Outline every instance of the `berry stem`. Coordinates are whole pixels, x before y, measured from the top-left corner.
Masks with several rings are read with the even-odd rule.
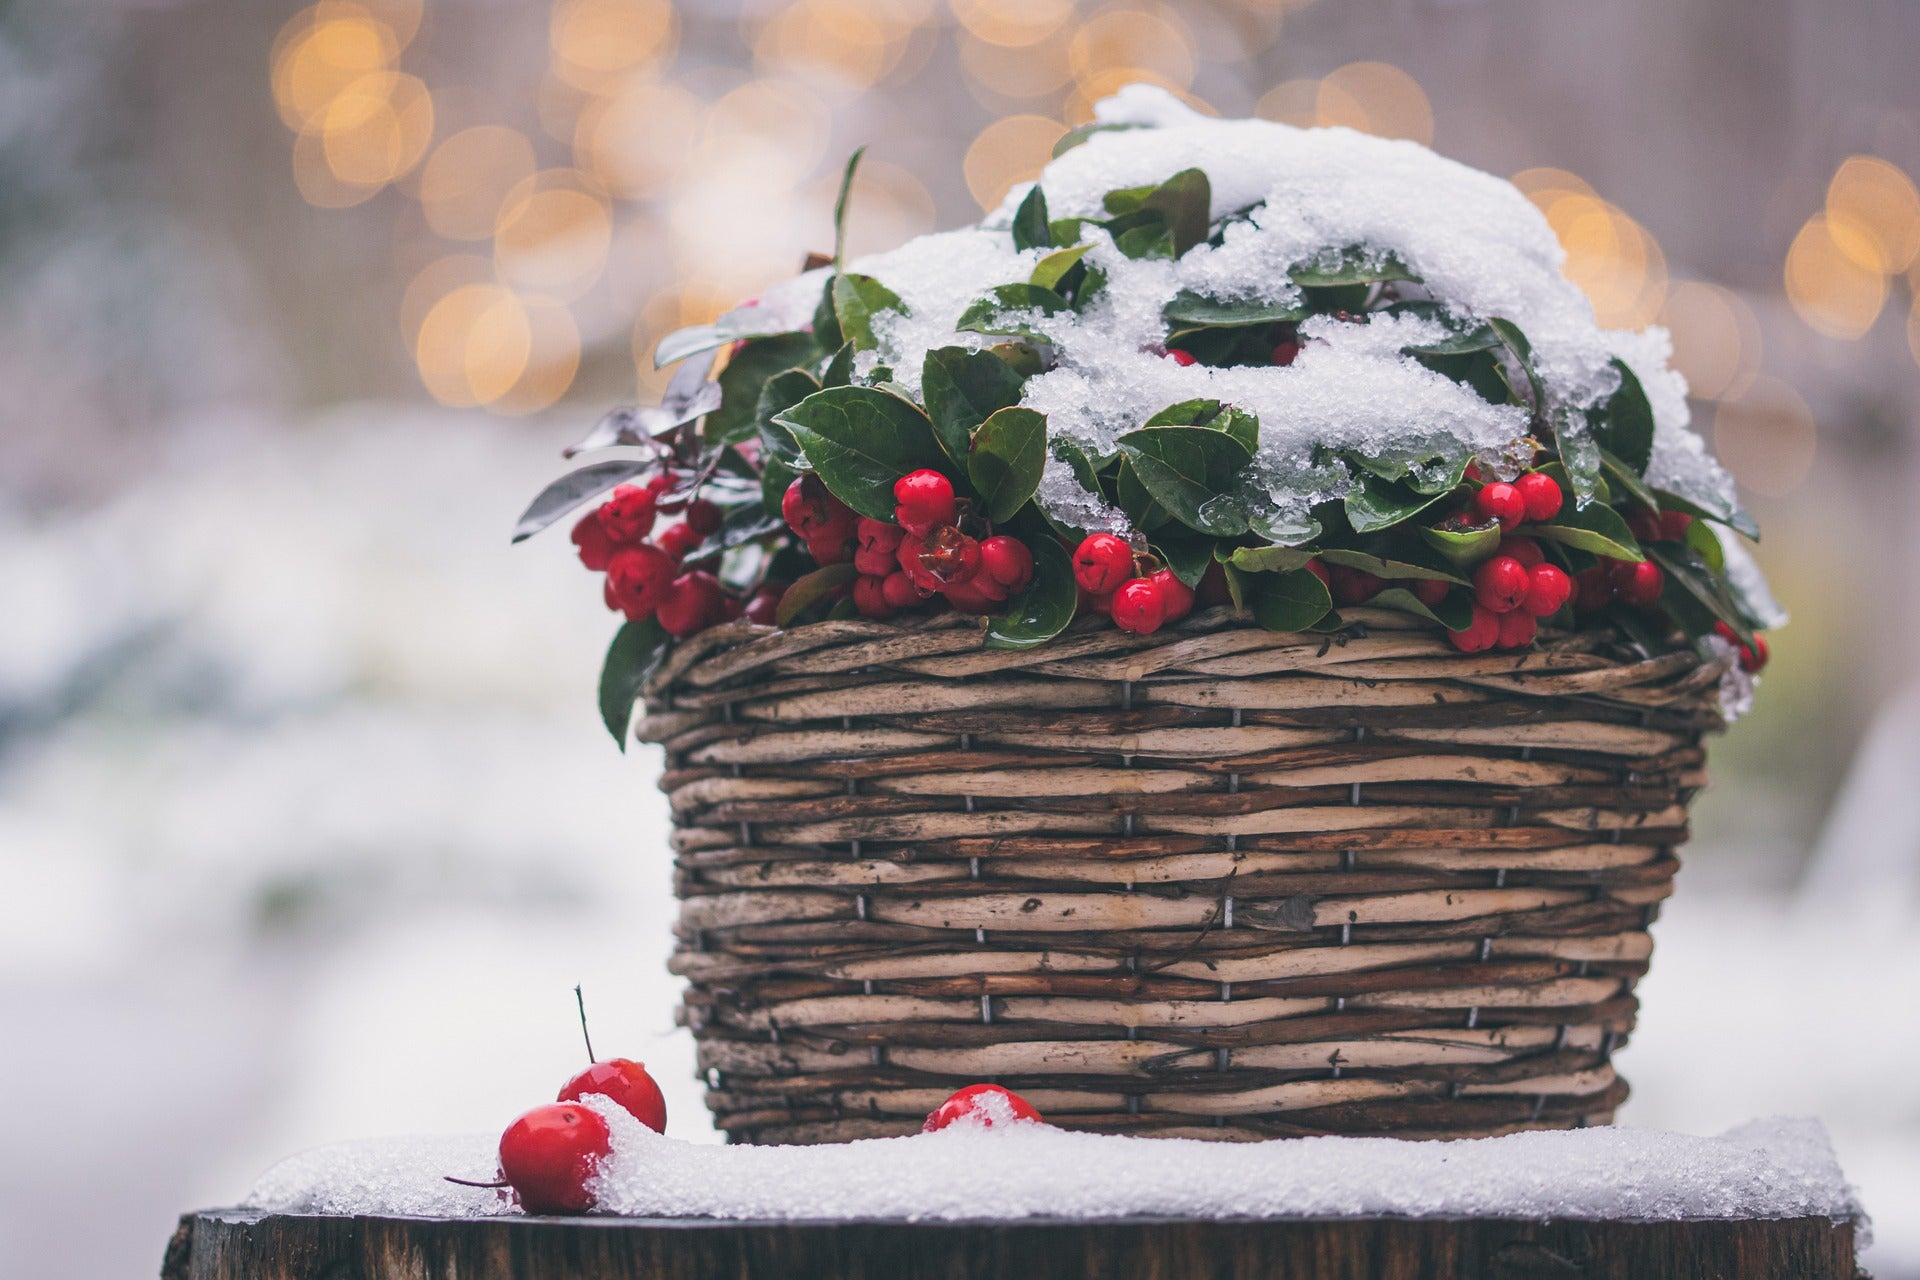
[[[443,1180],[453,1184],[466,1187],[486,1189],[498,1189],[507,1187],[512,1184],[505,1180],[483,1181],[470,1180],[444,1175]]]
[[[579,1019],[584,1041],[590,1064],[598,1062],[592,1046],[585,1010],[581,984],[576,984],[575,988],[576,1002],[579,1012]]]

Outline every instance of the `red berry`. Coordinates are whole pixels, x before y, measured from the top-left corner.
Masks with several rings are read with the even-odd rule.
[[[719,620],[722,608],[723,589],[713,575],[705,571],[696,570],[682,575],[674,580],[659,603],[655,616],[664,630],[679,639],[699,631]]]
[[[1317,556],[1308,560],[1303,567],[1308,571],[1318,577],[1323,584],[1331,587],[1331,578],[1327,567]]]
[[[1031,551],[1016,538],[1006,535],[995,535],[979,541],[982,568],[985,574],[1011,594],[1024,591],[1033,579],[1034,563]]]
[[[969,582],[980,569],[981,555],[979,543],[950,524],[937,527],[924,536],[904,538],[898,556],[917,586],[931,590],[941,590],[950,585]]]
[[[1113,593],[1090,593],[1083,587],[1077,587],[1076,616],[1095,614],[1110,618]]]
[[[796,478],[789,486],[782,499],[782,514],[790,529],[803,540],[825,530],[833,518],[833,497],[816,474],[809,472]]]
[[[998,1085],[976,1084],[958,1090],[926,1117],[922,1131],[929,1133],[939,1131],[959,1122],[983,1128],[1015,1122],[1044,1123],[1039,1112],[1022,1097]]]
[[[1526,503],[1520,492],[1514,485],[1496,481],[1481,488],[1475,495],[1474,506],[1478,514],[1485,520],[1498,520],[1503,529],[1512,529],[1526,517]]]
[[[499,1163],[503,1177],[512,1185],[524,1210],[530,1213],[581,1213],[593,1207],[594,1199],[587,1185],[611,1149],[610,1132],[604,1118],[588,1108],[572,1103],[553,1103],[534,1108],[514,1121],[503,1134],[499,1146]]]
[[[905,533],[899,526],[862,516],[856,524],[857,548],[853,557],[853,563],[859,572],[885,576],[897,569],[897,552]]]
[[[1148,576],[1148,580],[1158,585],[1163,596],[1165,622],[1170,623],[1186,616],[1192,610],[1195,598],[1195,592],[1186,586],[1170,569],[1164,568]]]
[[[1538,542],[1531,538],[1515,536],[1509,536],[1502,539],[1495,554],[1510,556],[1520,561],[1522,565],[1530,569],[1545,562],[1545,555]]]
[[[957,513],[957,505],[952,483],[943,475],[931,469],[922,469],[903,476],[893,485],[897,522],[906,531],[923,536],[934,527],[953,523]]]
[[[1558,483],[1550,476],[1540,472],[1529,472],[1519,477],[1513,484],[1523,499],[1526,520],[1537,522],[1548,521],[1561,512],[1564,502],[1564,496]]]
[[[853,583],[852,596],[856,608],[863,617],[881,619],[891,616],[894,610],[885,598],[883,577],[862,573]]]
[[[1658,541],[1662,536],[1661,519],[1658,513],[1644,508],[1637,508],[1627,513],[1625,522],[1635,538],[1642,542]]]
[[[822,566],[845,563],[855,558],[858,544],[851,534],[831,524],[826,530],[808,539],[806,543],[809,554]]]
[[[1133,574],[1133,553],[1126,541],[1111,533],[1093,533],[1084,539],[1074,553],[1074,573],[1077,583],[1090,594],[1099,595],[1112,593]]]
[[[712,535],[722,527],[724,516],[718,505],[706,499],[697,499],[688,504],[684,517],[685,523],[703,537]]]
[[[1500,620],[1498,615],[1477,603],[1472,606],[1472,621],[1468,627],[1462,630],[1448,630],[1448,638],[1457,649],[1469,653],[1477,653],[1492,648],[1499,638]]]
[[[675,561],[657,546],[644,544],[617,552],[608,564],[607,595],[614,605],[632,621],[639,621],[653,614],[665,598],[675,573]]]
[[[1694,521],[1694,516],[1684,512],[1671,511],[1661,513],[1659,519],[1661,540],[1674,541],[1683,541]]]
[[[1178,366],[1183,367],[1191,366],[1197,363],[1197,357],[1190,352],[1176,348],[1163,351],[1163,358],[1169,359]]]
[[[1196,601],[1203,608],[1217,607],[1231,603],[1231,592],[1222,563],[1210,563],[1196,590]]]
[[[678,479],[672,470],[663,470],[649,479],[645,487],[649,492],[653,493],[656,497],[672,489]]]
[[[1497,616],[1497,647],[1505,649],[1523,648],[1532,644],[1536,636],[1537,618],[1521,609]]]
[[[1530,567],[1528,585],[1520,608],[1531,617],[1540,618],[1551,616],[1566,604],[1573,591],[1573,580],[1562,570],[1555,566],[1543,563]]]
[[[766,626],[776,625],[777,611],[787,585],[769,582],[761,587],[748,601],[743,611],[743,616],[747,621]]]
[[[704,540],[703,536],[688,524],[683,523],[670,526],[659,533],[654,540],[661,549],[676,561],[682,560],[701,545]]]
[[[1713,629],[1716,633],[1737,647],[1739,651],[1739,663],[1744,672],[1757,673],[1766,665],[1770,657],[1770,650],[1764,635],[1757,631],[1753,633],[1753,644],[1749,645],[1740,640],[1738,633],[1726,622],[1716,622]]]
[[[660,1088],[641,1063],[629,1059],[615,1058],[595,1062],[571,1078],[561,1090],[557,1100],[563,1103],[576,1101],[589,1094],[599,1094],[609,1098],[655,1132],[664,1133],[666,1125],[666,1105]]]
[[[1659,602],[1664,586],[1664,574],[1658,566],[1649,561],[1637,562],[1618,562],[1609,572],[1615,596],[1625,603],[1644,608],[1651,607]]]
[[[1606,568],[1599,565],[1583,570],[1574,577],[1576,611],[1582,613],[1596,612],[1611,603],[1613,598],[1613,587]]]
[[[579,559],[588,570],[599,572],[606,570],[615,550],[614,542],[601,523],[599,510],[595,509],[578,521],[572,529],[571,539],[578,550]]]
[[[1496,555],[1483,562],[1475,571],[1474,582],[1477,603],[1494,613],[1504,613],[1515,609],[1527,593],[1530,579],[1527,568],[1514,556]]]
[[[1438,607],[1447,597],[1450,587],[1447,582],[1437,579],[1416,579],[1407,584],[1412,593],[1424,604],[1430,608]]]
[[[960,612],[977,615],[996,613],[1004,603],[1006,598],[1004,590],[986,574],[980,573],[968,580],[944,584],[940,593],[951,606]]]
[[[1301,349],[1299,342],[1284,341],[1277,344],[1273,349],[1271,355],[1271,363],[1276,366],[1289,366],[1297,357]]]
[[[895,610],[907,609],[922,602],[922,596],[907,574],[897,568],[893,568],[883,579],[882,590],[884,600]]]
[[[1330,592],[1336,604],[1351,606],[1361,604],[1378,594],[1385,586],[1384,581],[1370,572],[1336,563],[1328,570]]]
[[[653,492],[637,486],[624,485],[615,489],[611,497],[598,509],[602,527],[614,543],[630,545],[645,537],[653,528],[656,517],[656,501]]]
[[[1121,584],[1114,592],[1111,607],[1111,618],[1120,629],[1139,634],[1150,634],[1158,630],[1166,620],[1167,604],[1161,586],[1148,578],[1132,578]]]

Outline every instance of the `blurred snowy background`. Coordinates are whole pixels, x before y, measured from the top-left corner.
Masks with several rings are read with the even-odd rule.
[[[1610,324],[1670,326],[1702,420],[1768,533],[1759,555],[1794,614],[1752,717],[1721,745],[1624,1069],[1637,1089],[1625,1121],[1709,1133],[1765,1113],[1821,1116],[1877,1218],[1879,1275],[1920,1275],[1920,662],[1918,314],[1920,9],[1890,0],[1317,0],[557,0],[97,0],[0,3],[0,1152],[0,1252],[9,1274],[53,1278],[152,1274],[177,1211],[234,1200],[273,1158],[315,1143],[376,1133],[487,1130],[549,1094],[580,1060],[569,987],[585,982],[599,1044],[658,1066],[680,1136],[708,1136],[665,969],[671,883],[651,759],[612,751],[590,693],[611,622],[561,540],[508,550],[511,517],[602,407],[660,385],[643,355],[662,331],[715,314],[828,243],[830,184],[851,147],[872,143],[851,220],[856,250],[975,217],[1118,83],[1147,78],[1221,110],[1412,136],[1522,183],[1567,242],[1570,268]]]

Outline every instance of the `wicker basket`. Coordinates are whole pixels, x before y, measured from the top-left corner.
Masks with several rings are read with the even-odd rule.
[[[1081,626],[1028,652],[985,650],[975,622],[952,614],[905,626],[846,620],[779,631],[733,623],[683,643],[651,678],[641,736],[664,745],[682,906],[675,959],[717,1122],[733,1141],[809,1143],[908,1133],[957,1085],[991,1079],[1023,1093],[1056,1125],[1112,1132],[1238,1139],[1322,1133],[1460,1136],[1607,1122],[1628,1091],[1609,1060],[1632,1027],[1657,905],[1670,891],[1689,798],[1703,782],[1702,734],[1717,727],[1718,666],[1685,652],[1638,661],[1596,634],[1546,635],[1534,651],[1464,656],[1402,614],[1349,609],[1345,636],[1275,635],[1214,609],[1150,637]]]

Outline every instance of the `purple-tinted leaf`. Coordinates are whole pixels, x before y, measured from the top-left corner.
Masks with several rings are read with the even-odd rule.
[[[536,497],[520,518],[514,530],[511,542],[518,543],[547,527],[576,507],[623,482],[652,469],[657,464],[651,459],[624,459],[594,464],[574,471],[553,482]]]
[[[719,383],[706,380],[713,361],[710,356],[706,361],[687,361],[676,370],[659,405],[654,407],[624,407],[608,413],[584,440],[562,451],[564,456],[570,458],[580,453],[609,447],[642,445],[718,408],[723,397]]]

